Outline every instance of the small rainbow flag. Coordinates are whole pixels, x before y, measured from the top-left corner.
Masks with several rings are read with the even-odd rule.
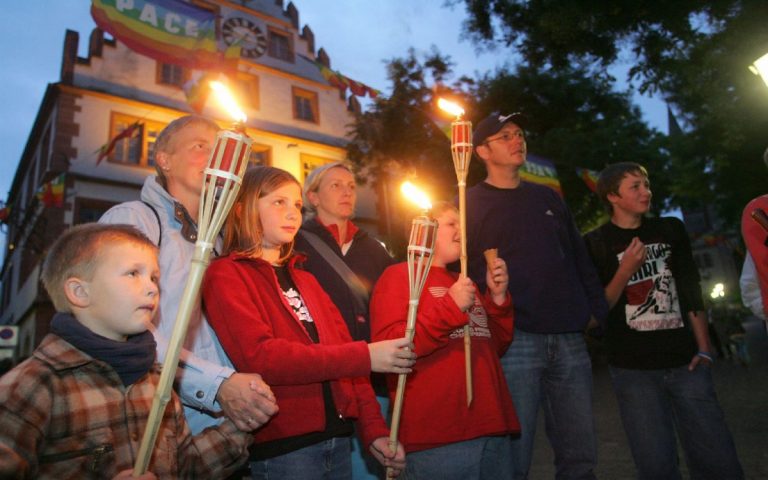
[[[530,182],[540,184],[551,188],[562,196],[562,190],[554,163],[544,158],[528,153],[526,161],[520,169],[520,175],[522,179]]]
[[[55,207],[63,207],[64,201],[65,180],[66,174],[62,173],[56,177],[40,186],[36,192],[36,196],[43,204],[46,208]]]
[[[596,193],[597,183],[599,176],[599,172],[598,172],[584,168],[576,168],[576,172],[579,177],[584,181],[587,186],[592,192]]]
[[[236,45],[223,51],[218,50],[216,35],[216,16],[215,12],[197,7],[192,4],[178,0],[133,0],[129,2],[122,0],[92,0],[91,14],[98,27],[107,32],[136,52],[162,62],[174,64],[193,69],[215,69],[232,70],[236,69],[241,47]]]

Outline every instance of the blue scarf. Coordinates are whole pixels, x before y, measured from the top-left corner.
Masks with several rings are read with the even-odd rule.
[[[59,336],[83,352],[92,357],[108,364],[115,370],[126,387],[134,383],[148,372],[155,362],[156,348],[156,343],[152,334],[148,331],[128,337],[126,342],[115,341],[94,333],[70,314],[57,313],[51,321],[51,332]]]

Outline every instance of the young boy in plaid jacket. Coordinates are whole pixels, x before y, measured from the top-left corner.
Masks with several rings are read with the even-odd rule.
[[[70,229],[53,245],[43,266],[42,280],[58,312],[51,321],[51,330],[31,356],[0,379],[0,478],[53,478],[57,480],[89,478],[129,478],[144,431],[159,378],[159,368],[154,364],[156,344],[147,327],[157,308],[159,300],[157,250],[154,244],[135,228],[125,225],[84,224]],[[241,432],[228,420],[218,427],[208,428],[195,437],[191,435],[178,398],[173,393],[171,403],[164,413],[147,474],[140,478],[225,478],[246,460],[252,434]]]

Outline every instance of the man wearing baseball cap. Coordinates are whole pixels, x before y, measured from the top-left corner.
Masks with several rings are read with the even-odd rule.
[[[509,267],[509,288],[515,308],[515,335],[512,344],[501,360],[505,375],[521,424],[521,437],[513,441],[513,459],[516,479],[528,478],[539,406],[543,407],[548,437],[554,451],[557,479],[593,479],[596,460],[596,441],[592,411],[592,377],[591,364],[582,333],[591,317],[601,320],[605,318],[608,309],[601,283],[570,212],[559,194],[547,187],[521,180],[520,173],[527,154],[523,117],[519,112],[506,115],[492,114],[478,124],[473,136],[476,154],[486,167],[487,179],[467,190],[467,222],[469,274],[483,292],[486,288],[483,250],[496,248]]]

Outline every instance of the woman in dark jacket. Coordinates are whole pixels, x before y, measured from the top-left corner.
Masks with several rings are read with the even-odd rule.
[[[302,266],[315,276],[339,309],[353,339],[370,342],[371,337],[368,307],[370,295],[376,282],[385,269],[395,262],[381,243],[356,226],[351,220],[356,207],[356,186],[353,173],[348,166],[339,161],[318,167],[309,174],[304,185],[304,203],[309,215],[295,239],[295,249],[306,254],[307,259]],[[379,467],[362,454],[365,450],[356,436],[352,456],[353,479],[378,479],[376,472]],[[383,375],[373,373],[371,381],[384,415],[389,405],[386,386]]]
[[[296,239],[295,249],[306,254],[308,258],[302,266],[316,277],[341,312],[354,340],[364,340],[370,342],[370,328],[368,314],[368,299],[375,283],[384,270],[395,262],[381,243],[356,226],[352,221],[356,203],[356,186],[353,173],[345,164],[338,162],[321,166],[312,171],[306,180],[304,187],[305,206],[309,211],[310,218],[304,222]],[[337,271],[339,263],[348,270]],[[323,247],[317,245],[318,240],[322,242]],[[349,274],[350,269],[354,276]]]

